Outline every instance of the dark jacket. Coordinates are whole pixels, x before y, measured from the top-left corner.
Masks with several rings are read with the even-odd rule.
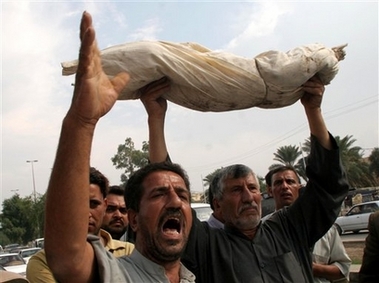
[[[359,274],[359,283],[375,283],[379,282],[379,211],[371,214],[369,218],[369,223],[368,225],[369,233],[366,239],[363,258],[361,268]]]
[[[317,142],[315,138],[311,136],[311,152],[308,159],[307,174],[309,180],[305,191],[291,206],[278,211],[275,215],[265,222],[261,223],[253,240],[250,240],[238,231],[226,227],[225,230],[211,228],[205,223],[198,221],[195,216],[193,225],[185,253],[182,257],[183,264],[195,274],[197,283],[222,282],[228,283],[261,282],[297,282],[313,282],[312,265],[310,250],[316,241],[324,235],[333,224],[339,214],[341,205],[347,194],[349,188],[344,171],[340,162],[339,151],[334,139],[334,150],[326,150]]]

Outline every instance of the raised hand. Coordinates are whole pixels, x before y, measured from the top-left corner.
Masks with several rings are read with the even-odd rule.
[[[127,84],[129,80],[129,75],[123,72],[111,79],[103,72],[101,62],[100,53],[95,38],[95,32],[92,23],[92,18],[89,13],[84,12],[81,20],[80,33],[81,45],[79,55],[79,62],[76,76],[74,93],[71,106],[67,116],[73,115],[77,119],[86,124],[94,124],[112,108],[117,99],[120,92]]]
[[[315,76],[310,79],[303,85],[303,89],[305,92],[302,98],[301,97],[301,102],[306,109],[309,110],[313,109],[317,109],[321,107],[322,100],[325,89],[325,87],[317,76]]]
[[[164,117],[167,110],[167,100],[162,97],[163,94],[169,90],[170,84],[169,80],[165,77],[161,79],[153,82],[146,86],[140,90],[141,94],[140,100],[141,100],[148,114],[149,118],[160,118]]]

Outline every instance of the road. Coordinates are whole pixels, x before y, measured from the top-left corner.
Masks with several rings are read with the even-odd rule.
[[[348,232],[342,235],[341,234],[342,241],[364,241],[366,238],[368,234],[368,230],[363,230],[356,234],[355,234],[351,232]]]

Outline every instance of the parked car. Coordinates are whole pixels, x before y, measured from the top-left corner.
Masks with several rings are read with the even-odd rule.
[[[6,271],[17,273],[23,276],[26,276],[26,269],[27,265],[23,258],[17,253],[8,253],[4,254],[0,254],[0,265],[5,268]]]
[[[20,244],[13,243],[15,244],[11,244],[4,246],[3,251],[6,253],[10,253],[10,249],[11,250],[20,246]]]
[[[33,247],[35,248],[30,248],[22,249],[18,252],[21,257],[23,258],[26,263],[27,264],[31,256],[38,252],[38,251],[42,249],[38,247]]]
[[[191,203],[191,207],[196,211],[197,217],[200,221],[205,221],[209,218],[213,211],[208,203]]]
[[[366,202],[354,205],[349,210],[345,215],[337,218],[335,224],[340,235],[341,234],[350,231],[357,234],[360,230],[364,230],[368,228],[368,223],[369,215],[375,211],[379,210],[379,201],[369,201],[371,202]]]

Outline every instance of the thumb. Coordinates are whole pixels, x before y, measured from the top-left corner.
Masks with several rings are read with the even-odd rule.
[[[121,92],[129,82],[130,78],[129,74],[125,72],[120,72],[122,73],[118,73],[111,81],[114,88],[117,93],[120,94]]]

